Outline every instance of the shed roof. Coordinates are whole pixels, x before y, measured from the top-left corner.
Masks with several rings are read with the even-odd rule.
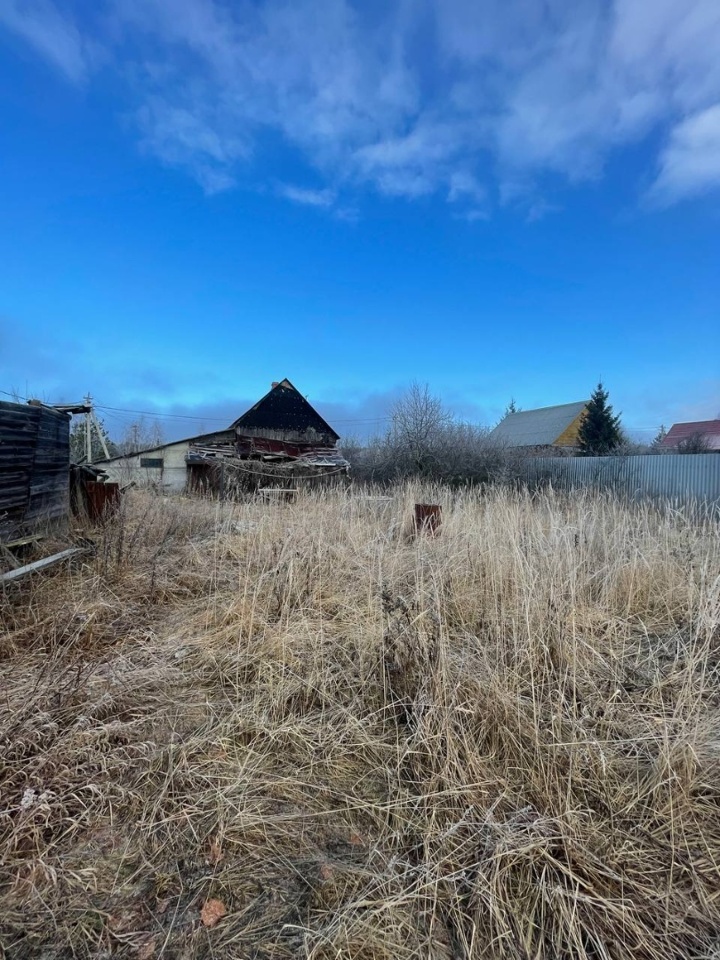
[[[490,439],[513,447],[532,446],[544,446],[553,444],[587,406],[587,400],[577,402],[518,412],[507,415],[491,432]]]
[[[231,440],[233,437],[232,429],[228,429],[191,437],[168,441],[149,448],[145,448],[126,453],[116,455],[110,458],[97,461],[97,464],[103,464],[113,461],[120,460],[156,452],[173,446],[180,445],[185,443],[210,442],[226,440]]]
[[[310,431],[332,438],[335,443],[340,437],[287,378],[272,386],[270,391],[237,420],[231,426],[241,432],[245,430],[260,431],[264,430],[303,433]]]
[[[673,448],[683,441],[700,435],[705,441],[709,450],[720,450],[720,419],[713,420],[686,422],[674,424],[660,443],[660,447]]]

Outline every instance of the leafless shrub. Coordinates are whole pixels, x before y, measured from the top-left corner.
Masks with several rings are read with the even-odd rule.
[[[696,432],[690,436],[685,438],[678,443],[677,448],[677,453],[684,454],[692,454],[705,453],[709,452],[709,445],[706,436],[700,432]]]
[[[384,484],[416,480],[444,483],[455,487],[510,480],[519,475],[524,457],[520,451],[509,449],[490,441],[488,429],[458,421],[443,406],[439,398],[432,396],[427,385],[414,384],[393,408],[391,425],[384,436],[374,438],[362,447],[355,441],[343,449],[352,466],[352,475],[356,480]]]

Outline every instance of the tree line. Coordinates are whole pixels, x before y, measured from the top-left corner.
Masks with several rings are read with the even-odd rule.
[[[392,408],[389,427],[385,432],[363,443],[353,438],[345,438],[341,444],[345,456],[351,464],[354,478],[371,482],[387,483],[414,478],[461,485],[512,479],[521,475],[524,461],[536,451],[504,445],[491,438],[492,429],[467,423],[455,418],[439,397],[432,394],[427,384],[414,383]],[[600,382],[591,395],[579,431],[577,456],[597,456],[659,453],[664,433],[662,429],[651,445],[634,443],[623,430],[620,418],[609,401],[609,393]],[[501,418],[520,412],[515,400],[511,399]],[[699,443],[686,444],[678,452],[703,452]]]
[[[165,441],[162,425],[156,420],[148,421],[141,417],[126,426],[119,440],[115,441],[110,437],[108,430],[102,418],[96,416],[96,422],[104,438],[110,457],[132,454],[162,445]],[[81,415],[74,418],[70,433],[70,458],[73,463],[83,463],[86,459],[86,430],[85,417]],[[95,463],[105,459],[105,453],[99,435],[93,425],[90,433],[92,462]]]

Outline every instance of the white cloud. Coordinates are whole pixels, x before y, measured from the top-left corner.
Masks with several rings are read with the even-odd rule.
[[[548,173],[572,183],[602,176],[604,164],[614,150],[642,140],[651,131],[673,131],[662,155],[655,193],[669,203],[707,189],[716,179],[713,107],[720,102],[720,3],[713,0],[520,0],[512,5],[500,0],[391,0],[385,5],[367,5],[355,0],[269,0],[228,4],[215,0],[108,0],[110,17],[78,26],[69,0],[56,6],[49,0],[8,0],[0,10],[0,22],[17,33],[72,80],[81,81],[93,67],[88,51],[101,46],[112,52],[115,68],[135,96],[137,127],[144,146],[167,163],[186,169],[211,193],[260,170],[267,132],[280,136],[325,180],[316,200],[366,184],[387,195],[411,198],[437,192],[470,211],[486,210],[492,193],[503,195],[519,181],[543,203],[536,184]],[[312,203],[312,191],[294,200]]]
[[[457,124],[449,123],[428,115],[419,118],[408,132],[379,139],[355,150],[351,159],[356,176],[375,184],[381,191],[389,195],[414,197],[433,192],[454,175],[453,168],[462,150],[462,136]]]
[[[70,18],[62,15],[50,0],[5,0],[0,7],[0,24],[21,37],[39,54],[68,77],[71,81],[78,82],[85,78],[89,65],[89,55],[94,44],[84,39]]]
[[[476,208],[470,207],[457,216],[458,219],[464,220],[469,223],[474,223],[478,221],[488,221],[490,218],[490,214],[487,208],[480,207]]]
[[[144,104],[137,111],[137,121],[143,146],[166,163],[188,168],[207,193],[212,194],[229,188],[236,182],[231,172],[236,161],[249,157],[251,148],[247,140],[238,135],[231,136],[219,130],[211,111],[202,101],[198,104],[176,105],[156,96],[149,96]]]
[[[312,189],[299,187],[289,184],[280,184],[277,189],[279,195],[293,202],[303,205],[325,208],[333,206],[335,198],[335,194],[333,190],[327,189]]]
[[[648,195],[650,201],[662,206],[686,197],[696,196],[720,187],[720,102],[680,122],[672,131],[669,142],[662,152],[660,158],[660,171]]]
[[[479,203],[487,201],[487,191],[474,175],[465,170],[459,170],[450,174],[449,181],[448,202],[459,202],[469,199]]]

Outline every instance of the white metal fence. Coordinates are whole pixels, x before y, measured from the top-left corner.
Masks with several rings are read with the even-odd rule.
[[[528,482],[550,482],[557,488],[590,487],[616,490],[634,498],[645,496],[720,505],[720,453],[679,455],[670,454],[635,456],[541,458],[531,459],[526,462],[526,478]]]

